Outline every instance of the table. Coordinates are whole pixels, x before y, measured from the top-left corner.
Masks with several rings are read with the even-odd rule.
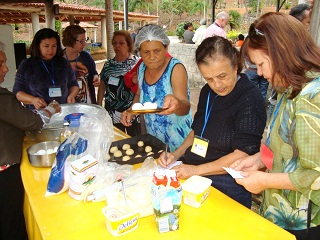
[[[195,208],[182,204],[180,215],[180,229],[176,231],[164,233],[159,233],[153,216],[146,217],[139,220],[139,226],[137,230],[118,237],[115,237],[108,232],[105,225],[105,218],[101,211],[106,202],[87,202],[77,201],[70,197],[67,192],[60,195],[45,197],[46,188],[50,173],[51,168],[36,168],[31,166],[28,161],[26,149],[31,143],[25,140],[21,166],[22,179],[24,184],[25,190],[24,211],[29,239],[32,240],[50,240],[113,239],[150,239],[154,240],[169,239],[173,240],[180,239],[185,239],[189,240],[198,239],[221,239],[226,240],[230,239],[261,240],[279,239],[284,240],[295,240],[294,236],[231,199],[214,188],[211,189],[208,199],[200,208]],[[115,141],[129,137],[129,136],[115,128]]]

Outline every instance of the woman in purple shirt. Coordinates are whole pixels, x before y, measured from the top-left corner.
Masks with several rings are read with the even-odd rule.
[[[58,33],[49,28],[45,28],[38,31],[35,35],[30,48],[31,52],[31,57],[23,61],[18,68],[13,89],[13,93],[16,95],[17,99],[31,109],[38,109],[46,106],[55,99],[59,103],[74,103],[79,90],[78,84],[72,67],[66,59],[62,57],[62,50]]]

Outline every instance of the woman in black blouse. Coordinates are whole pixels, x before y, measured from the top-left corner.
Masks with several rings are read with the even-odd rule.
[[[221,37],[215,36],[204,40],[199,46],[196,52],[196,62],[201,73],[207,83],[201,90],[197,111],[194,117],[194,121],[192,125],[192,130],[183,143],[177,150],[167,155],[167,161],[164,154],[160,155],[159,164],[165,167],[178,160],[182,160],[182,164],[173,168],[176,172],[179,178],[184,179],[194,175],[199,175],[212,179],[212,186],[249,208],[251,207],[251,194],[241,186],[237,185],[234,180],[222,167],[228,167],[236,160],[253,154],[259,151],[261,141],[266,122],[266,110],[263,98],[258,88],[253,85],[244,74],[240,73],[242,69],[239,59],[237,50],[233,47],[229,41]]]

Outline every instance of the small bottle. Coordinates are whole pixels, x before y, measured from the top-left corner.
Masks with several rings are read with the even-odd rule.
[[[70,127],[68,122],[64,122],[63,126],[64,125],[62,132],[61,131],[60,142],[62,143],[69,137],[73,134],[72,129]]]

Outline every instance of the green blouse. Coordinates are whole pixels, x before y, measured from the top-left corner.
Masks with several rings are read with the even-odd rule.
[[[273,167],[269,172],[280,173],[289,173],[290,180],[298,191],[275,189],[266,189],[264,192],[264,199],[261,206],[260,212],[263,216],[284,229],[293,230],[297,230],[306,229],[308,203],[310,198],[312,202],[311,228],[320,224],[320,75],[306,85],[299,94],[292,100],[287,99],[288,93],[278,94],[278,99],[277,104],[283,98],[279,108],[279,113],[270,134],[270,147],[274,154]],[[270,122],[272,122],[274,115],[273,115]]]

